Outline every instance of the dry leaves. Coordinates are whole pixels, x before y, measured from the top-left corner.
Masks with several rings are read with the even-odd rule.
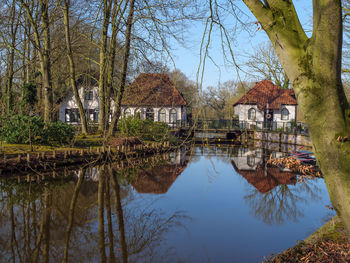
[[[300,183],[305,181],[305,179],[311,179],[315,177],[321,177],[321,173],[320,172],[314,165],[310,165],[302,164],[297,158],[293,156],[288,157],[271,159],[267,161],[267,163],[275,166],[288,168],[289,169],[293,172],[301,174],[299,175],[298,182]]]
[[[315,263],[313,262],[322,263],[334,263],[350,262],[350,244],[348,241],[343,243],[339,243],[334,241],[328,240],[330,241],[320,241],[315,244],[311,244],[307,245],[301,247],[296,250],[291,249],[284,252],[278,256],[270,259],[265,258],[265,262],[273,262],[277,263],[284,262],[298,262]]]

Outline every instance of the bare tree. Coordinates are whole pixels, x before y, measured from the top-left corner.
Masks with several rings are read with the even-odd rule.
[[[250,56],[248,61],[245,65],[250,69],[247,71],[257,79],[262,78],[270,80],[276,85],[285,89],[289,88],[289,80],[275,52],[273,47],[270,43],[266,43],[258,46],[254,49],[254,54]]]
[[[80,98],[76,82],[76,70],[73,56],[71,39],[70,32],[70,23],[69,14],[70,0],[63,0],[61,1],[59,0],[59,4],[60,4],[62,9],[64,20],[65,29],[65,33],[67,52],[67,56],[69,61],[70,69],[70,80],[75,100],[78,106],[80,116],[81,124],[82,134],[87,134],[87,122],[84,110],[83,105]]]

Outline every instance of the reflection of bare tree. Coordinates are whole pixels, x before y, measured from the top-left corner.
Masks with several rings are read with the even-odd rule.
[[[104,183],[105,177],[103,168],[102,168],[98,171],[100,171],[99,175],[98,188],[98,234],[99,238],[98,245],[100,253],[100,261],[102,262],[106,262],[105,241],[104,232],[105,234],[104,227]]]
[[[157,209],[152,209],[150,204],[143,204],[138,205],[136,200],[130,200],[122,202],[122,199],[120,198],[121,186],[119,182],[121,174],[114,170],[110,169],[112,182],[112,186],[114,190],[114,198],[116,202],[116,209],[118,222],[119,238],[115,243],[121,247],[119,251],[119,258],[121,257],[124,262],[137,262],[141,260],[144,262],[164,262],[166,257],[169,256],[169,249],[160,253],[161,244],[164,248],[165,241],[163,239],[165,234],[174,228],[182,226],[181,221],[187,218],[180,212],[176,212],[168,217],[159,210]]]
[[[68,254],[69,244],[70,237],[73,225],[73,221],[76,204],[79,193],[81,187],[82,181],[83,183],[84,173],[82,169],[81,168],[78,181],[75,187],[70,205],[69,212],[69,218],[66,233],[66,241],[65,245],[63,261],[61,262],[67,262],[68,258]]]
[[[109,262],[150,261],[163,261],[168,251],[164,251],[165,243],[165,234],[171,230],[182,225],[181,223],[185,218],[182,213],[176,212],[170,215],[164,214],[161,210],[152,208],[149,204],[136,205],[136,200],[127,198],[131,187],[123,184],[127,181],[108,165],[99,168],[98,182],[86,181],[84,175],[86,171],[81,170],[76,172],[77,180],[69,180],[36,183],[32,182],[19,184],[15,181],[0,185],[0,224],[0,253],[1,261],[20,262],[97,262]]]
[[[114,196],[116,204],[116,208],[118,220],[118,226],[120,237],[120,241],[122,249],[122,254],[123,262],[127,262],[128,260],[128,255],[126,239],[125,234],[125,227],[123,211],[121,202],[120,193],[120,186],[118,180],[115,173],[113,173],[112,169],[109,169],[113,184],[114,188]]]
[[[286,185],[279,185],[266,193],[261,193],[255,188],[251,188],[250,193],[244,196],[244,198],[251,208],[255,217],[260,220],[268,224],[275,225],[279,225],[289,221],[296,222],[305,215],[301,210],[301,203],[306,203],[311,200],[316,200],[322,197],[319,194],[320,190],[310,181],[306,182],[295,187]]]

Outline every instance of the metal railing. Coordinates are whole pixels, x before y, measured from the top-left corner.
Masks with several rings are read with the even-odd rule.
[[[179,121],[167,124],[173,129],[194,127],[195,130],[224,130],[228,131],[239,130],[247,130],[270,131],[274,131],[279,132],[301,134],[308,135],[308,129],[306,124],[302,122],[296,122],[292,121],[288,122],[282,122],[273,121],[275,122],[252,121],[248,121],[230,120],[223,119],[219,120],[197,120],[195,123],[193,120],[189,121]]]

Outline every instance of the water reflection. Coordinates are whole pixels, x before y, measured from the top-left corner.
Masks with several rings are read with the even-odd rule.
[[[23,262],[170,262],[178,261],[199,262],[207,261],[220,262],[254,262],[266,255],[286,248],[294,244],[296,240],[305,237],[305,232],[316,229],[315,221],[323,217],[324,200],[329,204],[327,193],[322,180],[311,180],[304,184],[296,184],[296,175],[284,170],[267,166],[266,161],[270,156],[277,157],[286,154],[272,149],[263,149],[236,147],[225,145],[218,145],[214,147],[195,147],[186,152],[185,150],[144,159],[134,160],[79,169],[55,171],[56,176],[45,176],[29,175],[19,179],[3,179],[0,183],[0,261]],[[300,221],[301,217],[305,219],[300,224],[285,224]]]
[[[248,189],[248,193],[244,197],[244,201],[249,205],[254,216],[265,223],[272,225],[279,225],[288,222],[296,222],[305,216],[301,208],[300,203],[306,203],[310,200],[314,200],[321,199],[320,190],[311,179],[297,186],[297,174],[291,172],[287,169],[267,165],[266,162],[269,158],[280,158],[287,154],[282,152],[277,152],[272,148],[259,148],[252,149],[240,147],[233,158],[231,162],[236,172],[242,176],[252,187]]]
[[[134,177],[130,182],[136,191],[140,193],[165,194],[170,188],[173,183],[177,178],[185,169],[188,163],[186,160],[186,155],[184,150],[182,150],[177,152],[173,152],[169,154],[170,159],[168,163],[158,165],[154,167],[139,168],[136,173]]]
[[[189,218],[182,212],[165,213],[162,209],[152,207],[152,200],[147,204],[140,205],[131,197],[132,189],[126,182],[122,175],[131,167],[117,170],[111,164],[97,167],[75,171],[60,179],[36,183],[31,181],[18,184],[16,180],[1,180],[0,224],[0,256],[2,261],[23,262],[137,262],[161,262],[171,256],[171,247],[165,248],[163,238],[166,233],[183,225],[183,221]],[[175,163],[166,164],[163,157],[164,166],[174,168]],[[144,169],[152,171],[152,166]],[[154,158],[150,163],[158,162]],[[163,249],[158,249],[161,244]]]

